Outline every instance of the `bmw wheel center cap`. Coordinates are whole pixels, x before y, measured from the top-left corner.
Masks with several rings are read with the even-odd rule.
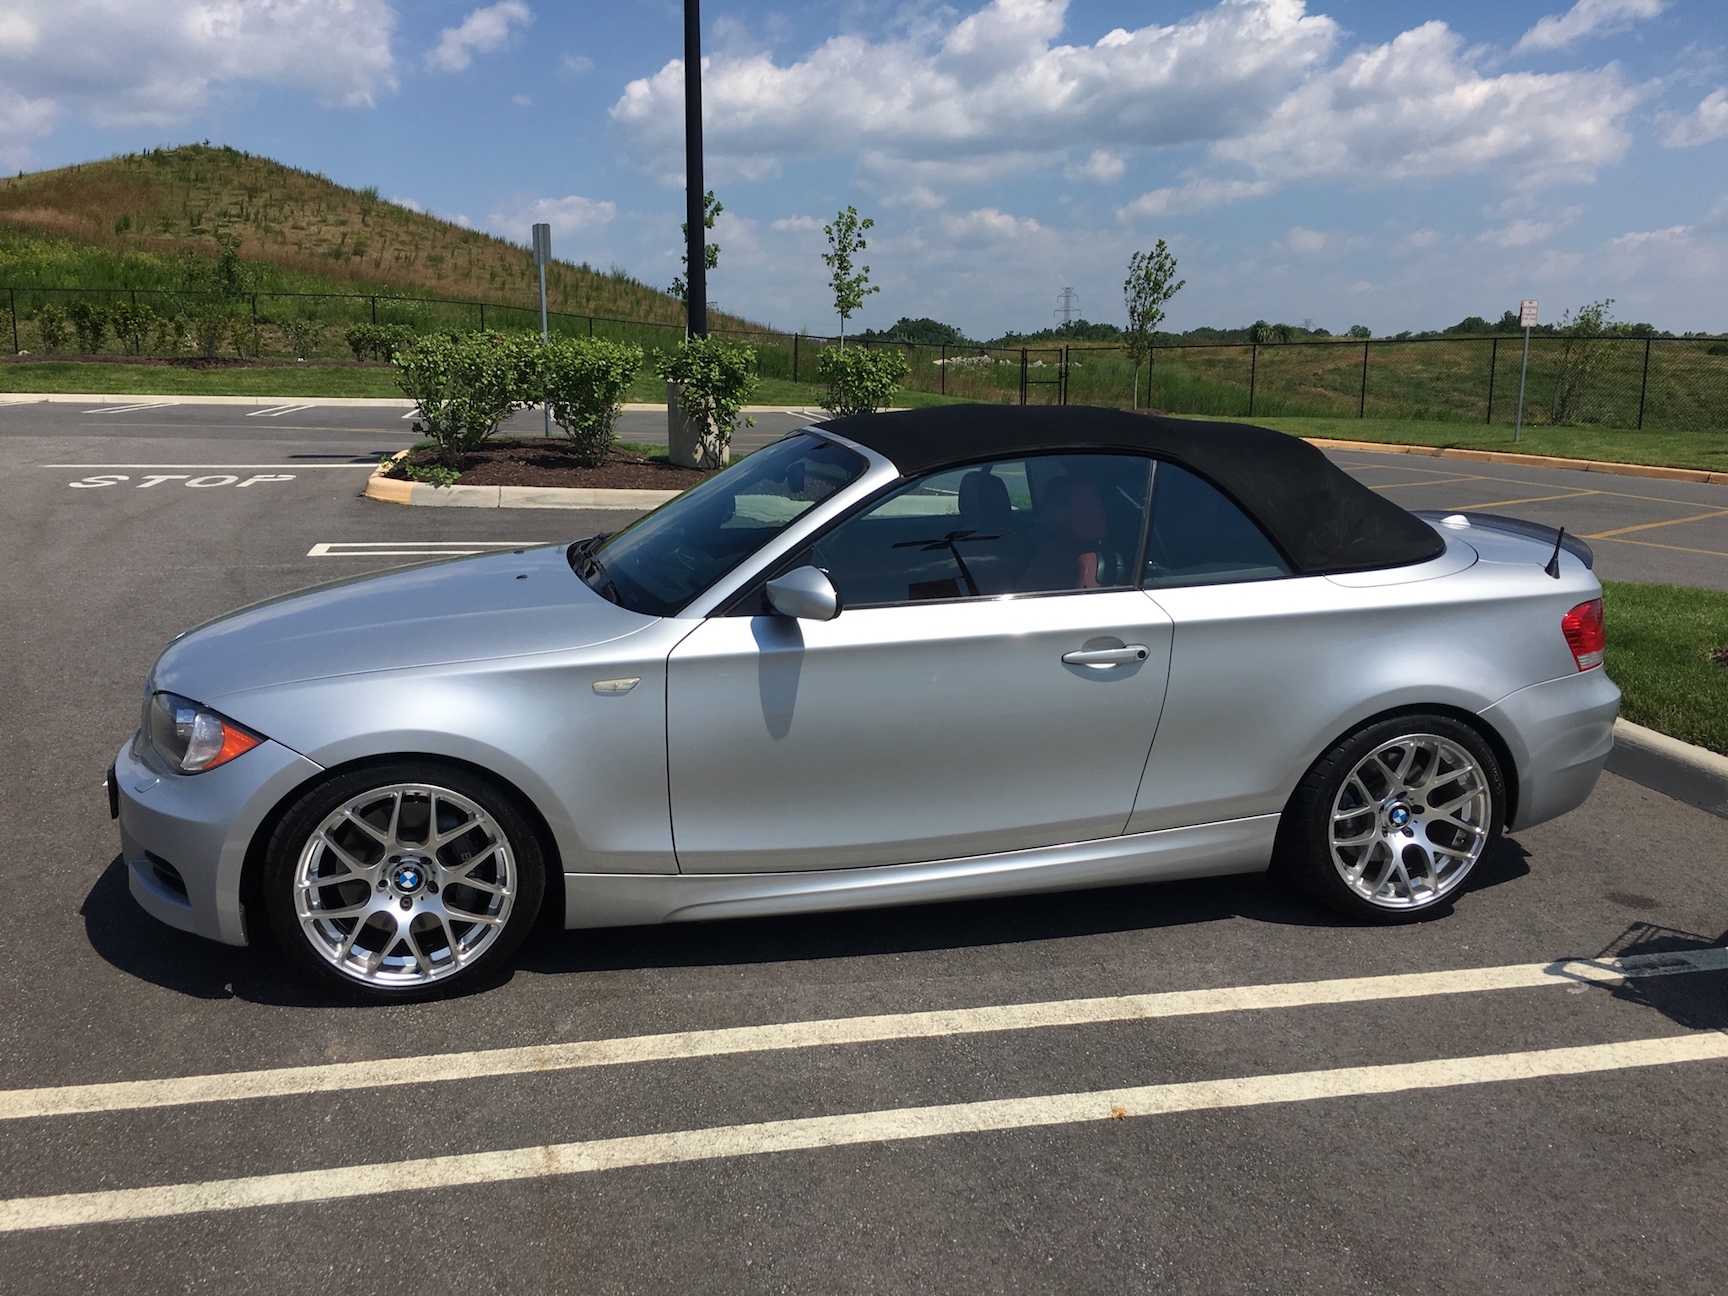
[[[1403,828],[1409,823],[1411,816],[1409,808],[1401,804],[1392,806],[1388,813],[1388,820],[1393,828]]]
[[[409,861],[398,865],[392,874],[392,883],[395,889],[404,893],[412,893],[420,889],[424,883],[426,875],[423,867],[418,861]]]

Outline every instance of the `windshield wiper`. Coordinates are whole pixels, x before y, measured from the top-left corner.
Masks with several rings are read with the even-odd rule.
[[[567,548],[567,560],[575,571],[582,574],[577,562],[587,559],[598,546],[612,534],[603,532],[574,542]]]

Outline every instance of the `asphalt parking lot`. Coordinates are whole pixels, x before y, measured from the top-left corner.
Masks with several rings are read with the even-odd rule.
[[[1449,913],[1409,928],[1357,928],[1262,880],[1235,879],[831,916],[539,936],[504,984],[445,1003],[378,1009],[337,1004],[287,978],[268,948],[221,948],[154,924],[128,898],[100,783],[109,758],[134,728],[145,671],[172,634],[244,602],[432,553],[568,538],[617,525],[620,513],[402,508],[357,498],[366,470],[405,439],[395,413],[324,408],[256,418],[230,406],[112,412],[0,407],[0,661],[5,661],[9,933],[0,953],[0,1251],[9,1290],[383,1291],[1720,1291],[1728,1282],[1728,1122],[1723,1122],[1728,981],[1717,950],[1728,940],[1728,824],[1608,774],[1581,810],[1507,841]],[[1340,461],[1410,507],[1501,509],[1591,535],[1604,576],[1728,587],[1728,533],[1728,488],[1345,452]],[[649,440],[653,417],[627,415],[622,435]],[[758,420],[764,439],[801,421],[790,413]]]

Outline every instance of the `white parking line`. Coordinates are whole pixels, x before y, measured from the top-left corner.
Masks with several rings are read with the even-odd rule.
[[[95,469],[182,469],[229,470],[338,469],[364,469],[370,472],[378,467],[375,459],[363,462],[321,463],[309,462],[285,464],[219,463],[50,463],[37,466],[52,469],[82,468]]]
[[[616,1169],[1113,1120],[1589,1074],[1728,1058],[1728,1033],[1704,1031],[1617,1043],[1432,1060],[1423,1062],[1284,1073],[770,1121],[325,1169],[126,1189],[0,1200],[0,1232],[49,1229],[583,1174]]]
[[[465,556],[496,549],[519,549],[543,545],[544,541],[522,542],[436,541],[423,542],[405,541],[401,542],[321,542],[311,547],[306,556],[310,558],[335,557],[417,556]]]
[[[545,1045],[156,1079],[0,1091],[0,1120],[121,1111],[696,1058],[888,1041],[1202,1015],[1593,983],[1615,986],[1628,978],[1728,969],[1728,948],[1674,954],[1644,955],[1615,960],[1574,960],[1358,978],[1272,984],[782,1023]]]
[[[82,411],[86,414],[106,414],[126,412],[136,412],[145,410],[170,408],[180,403],[171,401],[164,402],[154,401],[117,406],[106,406]]]
[[[249,412],[244,417],[260,417],[277,418],[287,415],[301,412],[315,408],[313,404],[292,404],[265,408]]]

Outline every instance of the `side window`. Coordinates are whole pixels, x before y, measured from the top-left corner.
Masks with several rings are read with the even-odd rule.
[[[884,606],[929,601],[1130,587],[1136,583],[1152,461],[1133,455],[1076,454],[1035,456],[942,471],[914,481],[832,529],[813,546],[809,561],[827,570],[846,607]]]
[[[1212,484],[1174,464],[1160,463],[1156,470],[1143,585],[1148,588],[1265,580],[1291,575],[1289,568],[1258,526]]]

